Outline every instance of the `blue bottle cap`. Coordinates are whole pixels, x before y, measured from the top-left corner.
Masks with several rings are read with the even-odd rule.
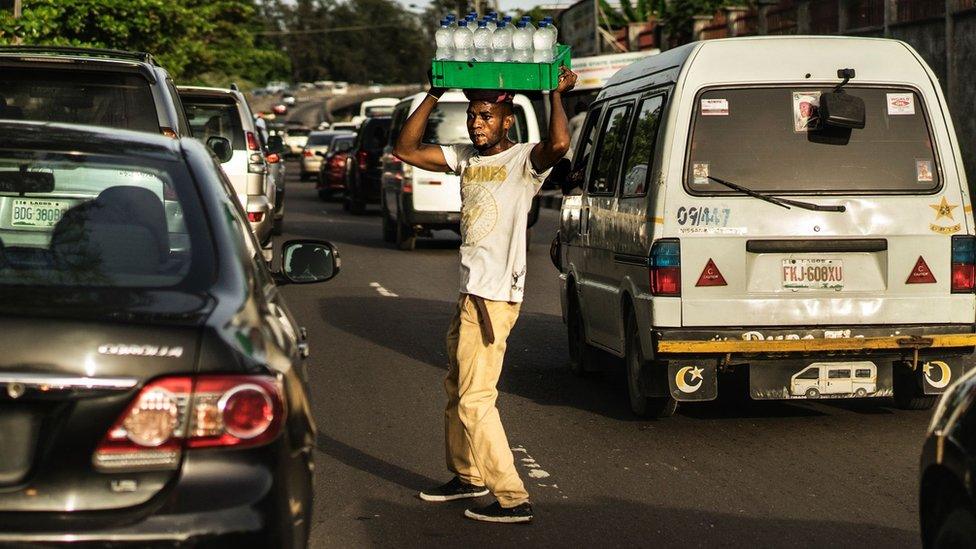
[[[548,27],[549,23],[548,21],[544,20],[539,22],[539,28],[544,28]]]
[[[468,20],[466,19],[458,21],[458,26],[461,27],[467,27]]]
[[[520,20],[517,24],[517,28],[526,28],[526,21],[524,20]]]
[[[502,19],[506,22],[511,22],[512,18],[512,16],[510,15],[505,15]]]
[[[487,21],[485,20],[483,20],[478,23],[478,27],[481,28],[486,28],[487,26]]]
[[[503,20],[498,22],[497,23],[497,27],[498,29],[502,29],[507,27],[507,22]]]

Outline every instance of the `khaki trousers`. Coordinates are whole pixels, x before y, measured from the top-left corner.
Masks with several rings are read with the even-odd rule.
[[[471,298],[462,294],[447,336],[447,348],[450,365],[445,384],[448,400],[445,412],[445,432],[447,465],[449,470],[466,483],[486,486],[498,500],[502,507],[514,507],[528,500],[528,495],[515,467],[514,458],[496,407],[497,391],[496,386],[501,373],[507,338],[518,317],[521,304],[484,300],[494,331],[494,343],[489,344],[483,336],[477,310]]]

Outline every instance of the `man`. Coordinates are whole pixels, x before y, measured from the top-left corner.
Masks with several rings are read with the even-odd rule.
[[[425,126],[443,90],[434,88],[403,125],[393,153],[406,163],[428,171],[451,172],[460,175],[462,196],[460,298],[447,338],[450,366],[445,382],[448,400],[445,412],[447,467],[456,476],[444,485],[420,492],[421,499],[435,502],[478,497],[492,493],[498,500],[483,508],[467,509],[465,517],[488,522],[531,522],[533,515],[529,497],[515,467],[514,459],[495,405],[507,338],[518,317],[525,285],[527,216],[534,197],[552,166],[566,154],[571,139],[561,96],[573,88],[578,77],[568,69],[561,66],[558,87],[550,93],[551,109],[548,141],[531,144],[516,144],[508,138],[509,129],[516,123],[511,94],[493,91],[468,92],[467,129],[473,145],[444,147],[422,143]]]

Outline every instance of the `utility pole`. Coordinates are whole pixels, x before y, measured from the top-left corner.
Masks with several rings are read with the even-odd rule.
[[[14,19],[19,19],[22,14],[22,0],[14,0],[13,5],[13,15]],[[19,35],[14,36],[14,44],[21,44],[23,38]]]

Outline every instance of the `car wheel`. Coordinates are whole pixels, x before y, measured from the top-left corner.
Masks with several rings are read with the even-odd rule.
[[[865,397],[867,395],[867,391],[863,388],[858,388],[855,393],[855,396],[861,398]]]
[[[302,172],[300,175],[300,181],[308,181],[309,179],[309,174]]]
[[[283,230],[284,216],[274,218],[271,231],[271,234],[278,236],[282,234]]]
[[[349,205],[349,211],[354,215],[364,215],[366,208],[366,204],[362,201],[355,198],[351,198]]]
[[[895,406],[900,409],[907,410],[926,410],[931,408],[936,402],[938,395],[927,395],[923,393],[912,370],[907,367],[895,365],[893,368],[893,394]]]
[[[659,397],[649,397],[644,394],[644,390],[641,384],[641,373],[646,363],[640,341],[639,328],[632,310],[627,319],[627,334],[625,359],[627,372],[628,395],[632,412],[639,417],[654,417],[658,418],[669,417],[675,413],[678,403],[670,394]]]
[[[401,211],[398,210],[398,218],[395,224],[395,243],[400,250],[407,251],[412,251],[415,249],[417,236],[413,228],[404,223],[404,217]]]
[[[391,243],[396,242],[397,229],[390,215],[389,210],[384,199],[381,211],[382,234],[384,242]]]
[[[350,204],[351,204],[350,198],[347,195],[343,197],[342,203],[342,207],[344,211],[349,212],[351,208]]]
[[[599,370],[598,361],[598,350],[586,343],[584,322],[578,300],[574,293],[576,289],[570,288],[571,295],[569,296],[570,302],[567,327],[568,344],[570,357],[570,369],[574,375],[581,376]]]
[[[818,389],[814,388],[809,388],[805,393],[806,398],[811,399],[817,399],[820,397],[820,393]]]
[[[318,196],[320,200],[327,201],[331,198],[331,192],[325,189],[321,189],[319,190],[318,191]]]
[[[953,510],[942,523],[935,537],[933,549],[959,549],[976,547],[976,516],[971,508],[961,506]]]

